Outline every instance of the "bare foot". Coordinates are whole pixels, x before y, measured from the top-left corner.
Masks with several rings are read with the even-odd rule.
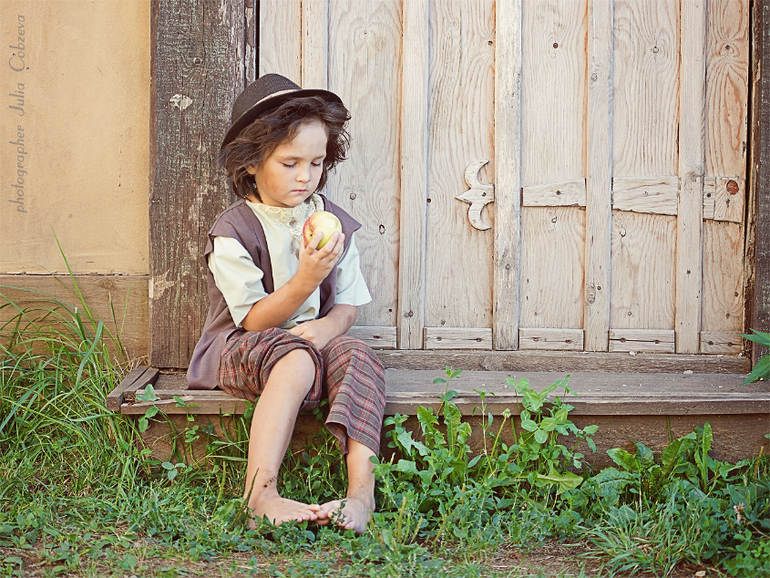
[[[255,501],[251,506],[252,517],[249,521],[249,527],[255,530],[255,520],[266,518],[272,523],[277,526],[287,522],[315,521],[319,519],[321,506],[314,504],[305,504],[301,502],[285,499],[276,494],[275,496],[266,497]]]
[[[364,533],[370,520],[371,514],[374,510],[374,500],[355,496],[351,496],[342,500],[335,500],[322,505],[319,510],[317,523],[320,525],[327,525],[330,521],[335,523],[340,527],[346,530],[353,530],[358,534]]]

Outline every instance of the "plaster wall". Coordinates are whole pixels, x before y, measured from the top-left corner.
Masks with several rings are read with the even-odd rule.
[[[148,228],[150,77],[150,0],[0,0],[0,237],[0,273],[47,273],[67,271],[56,238],[74,273],[112,273],[138,275],[148,274]]]

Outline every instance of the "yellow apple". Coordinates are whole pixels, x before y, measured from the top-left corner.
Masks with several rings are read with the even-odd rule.
[[[317,231],[323,232],[323,236],[316,249],[321,249],[329,240],[334,232],[342,233],[342,229],[339,219],[332,213],[325,211],[318,211],[310,216],[306,221],[303,227],[303,237],[306,244],[309,244]]]

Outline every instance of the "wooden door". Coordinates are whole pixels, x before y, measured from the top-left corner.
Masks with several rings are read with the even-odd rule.
[[[744,237],[748,92],[749,0],[368,0],[273,0],[261,2],[259,71],[283,73],[306,86],[324,86],[340,94],[353,113],[351,158],[330,178],[327,194],[365,224],[358,238],[374,302],[361,309],[354,332],[380,347],[411,349],[532,349],[739,354],[744,305]]]
[[[350,158],[330,177],[326,193],[365,225],[357,237],[374,302],[360,309],[354,333],[379,348],[644,352],[739,354],[744,326],[746,194],[749,26],[749,0],[262,0],[257,8],[252,0],[153,0],[155,109],[153,186],[150,209],[150,362],[157,367],[185,367],[205,317],[205,266],[200,259],[209,225],[230,200],[215,155],[234,97],[254,75],[255,44],[258,73],[279,72],[307,87],[327,87],[340,95],[352,111]]]
[[[520,1],[465,0],[350,2],[262,2],[259,72],[278,71],[308,86],[325,86],[339,93],[353,112],[351,156],[330,181],[327,193],[365,224],[359,239],[375,301],[360,312],[356,333],[383,347],[502,349],[740,353],[739,331],[743,330],[743,254],[748,64],[748,0],[719,1],[525,0]]]

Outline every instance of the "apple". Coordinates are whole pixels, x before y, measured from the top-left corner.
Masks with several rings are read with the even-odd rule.
[[[342,233],[341,223],[338,218],[332,213],[325,211],[319,211],[312,214],[305,222],[303,228],[303,237],[306,244],[309,244],[313,238],[316,231],[321,231],[323,236],[316,249],[321,249],[329,240],[334,232]]]

